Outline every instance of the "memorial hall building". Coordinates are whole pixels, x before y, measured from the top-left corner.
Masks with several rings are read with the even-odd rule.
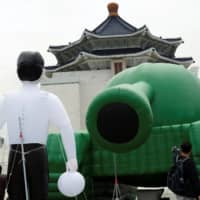
[[[139,28],[136,27],[123,19],[118,12],[118,4],[114,3],[110,3],[108,6],[108,17],[93,30],[92,31],[85,29],[78,41],[70,42],[66,45],[56,46],[49,46],[48,51],[56,57],[57,63],[55,66],[50,66],[46,67],[44,76],[42,80],[42,87],[45,89],[54,93],[60,97],[69,115],[75,130],[84,129],[85,127],[85,117],[88,106],[91,100],[98,92],[104,88],[106,84],[114,75],[127,68],[135,67],[139,64],[146,62],[157,63],[170,63],[179,64],[186,68],[187,68],[195,61],[190,57],[185,57],[177,58],[175,55],[176,50],[183,41],[181,37],[171,38],[164,38],[156,36],[150,32],[149,28],[145,25]]]

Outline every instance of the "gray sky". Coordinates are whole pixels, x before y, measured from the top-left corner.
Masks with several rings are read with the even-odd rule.
[[[1,1],[0,12],[1,35],[0,40],[1,47],[0,62],[0,94],[8,90],[17,87],[19,83],[15,74],[16,64],[16,60],[20,52],[26,50],[36,50],[41,52],[45,59],[47,65],[52,65],[57,63],[53,55],[47,51],[49,45],[63,45],[78,40],[85,28],[92,30],[104,20],[108,15],[107,4],[112,1],[104,0],[75,0],[71,1],[67,0],[19,0],[15,1],[11,0]],[[182,37],[184,44],[180,45],[176,53],[176,57],[188,57],[192,56],[196,62],[195,65],[200,66],[200,26],[199,22],[200,18],[200,0],[140,0],[136,1],[132,0],[115,0],[119,5],[119,15],[128,22],[138,28],[146,24],[153,35],[170,38],[177,37]]]

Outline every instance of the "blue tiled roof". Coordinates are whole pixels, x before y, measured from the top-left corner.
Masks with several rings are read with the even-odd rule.
[[[106,20],[104,21],[92,31],[94,33],[100,35],[116,35],[129,34],[134,32],[138,30],[137,28],[129,24],[125,21],[119,16],[108,16]]]

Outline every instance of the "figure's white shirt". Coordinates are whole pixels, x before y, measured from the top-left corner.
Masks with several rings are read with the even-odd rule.
[[[48,129],[49,123],[52,123],[53,125],[58,127],[61,133],[62,139],[68,159],[76,158],[76,154],[74,136],[74,132],[72,128],[70,120],[61,102],[57,96],[51,93],[44,91],[40,90],[39,85],[36,83],[27,81],[23,82],[23,86],[20,90],[11,92],[5,95],[0,105],[0,129],[5,123],[7,124],[9,144],[19,144],[21,143],[19,135],[20,130],[19,119],[21,121],[24,143],[35,143],[46,144],[48,135]]]

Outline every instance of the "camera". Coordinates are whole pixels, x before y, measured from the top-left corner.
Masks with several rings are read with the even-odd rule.
[[[172,152],[176,154],[180,154],[180,148],[176,147],[178,146],[173,146],[172,148]]]

